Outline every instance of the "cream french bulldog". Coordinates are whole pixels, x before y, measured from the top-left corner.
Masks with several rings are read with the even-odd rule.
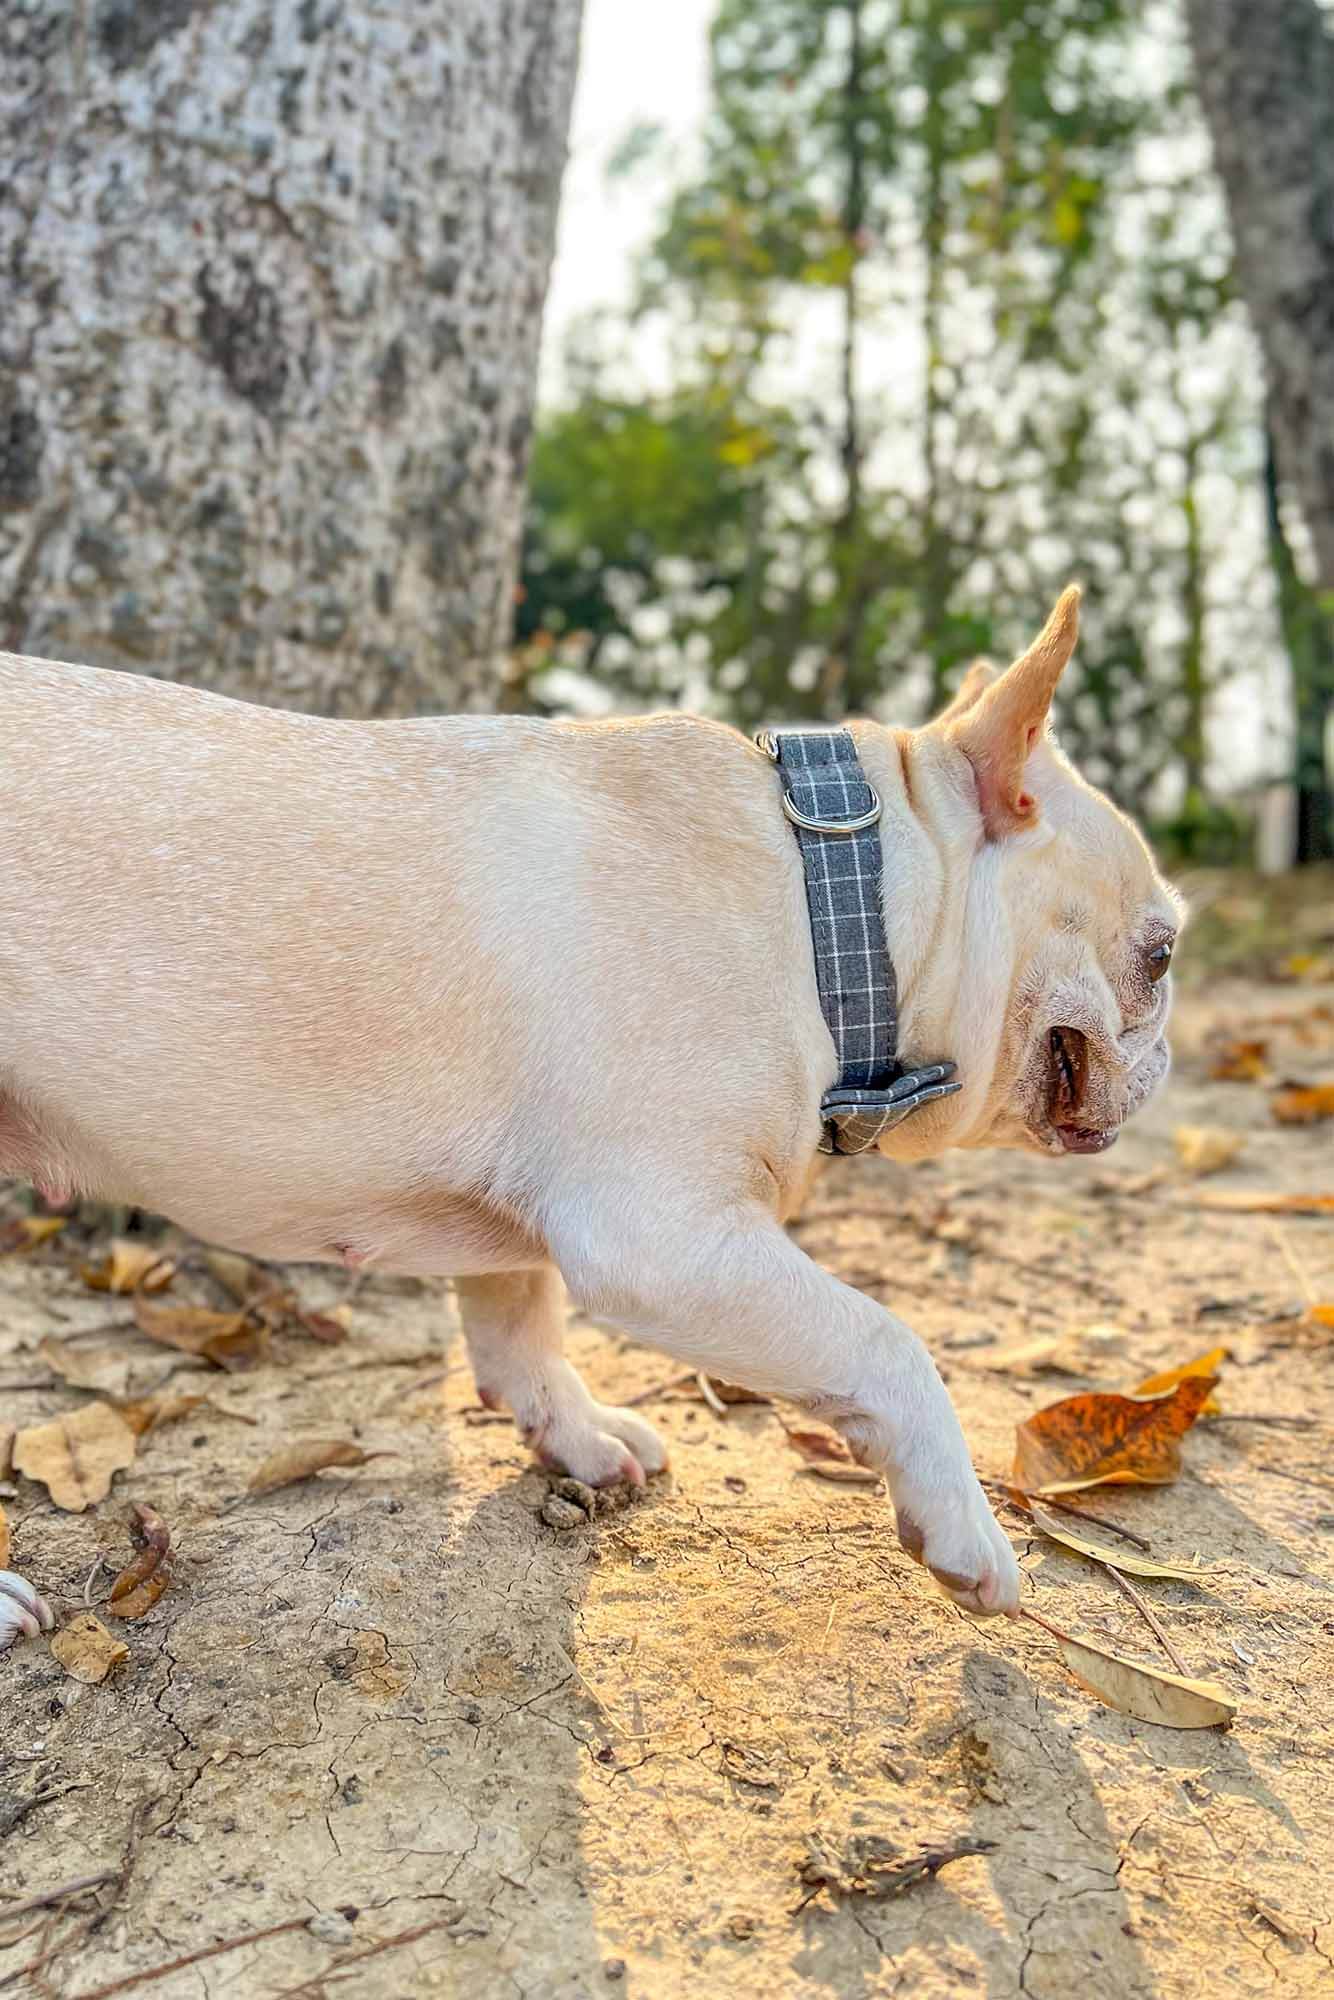
[[[0,655],[6,867],[0,873],[0,1171],[167,1214],[199,1236],[262,1256],[454,1276],[479,1395],[507,1408],[540,1458],[592,1484],[642,1479],[665,1465],[664,1444],[642,1415],[595,1401],[562,1353],[563,1283],[576,1307],[707,1373],[789,1399],[836,1426],[889,1484],[903,1543],[968,1610],[1014,1612],[1020,1580],[930,1356],[901,1320],[815,1266],[784,1233],[818,1160],[821,1097],[837,1067],[818,997],[801,859],[771,763],[729,727],[679,715],[590,723],[466,717],[362,724],[259,709],[138,676]],[[963,1087],[891,1129],[882,1150],[903,1160],[996,1144],[1055,1154],[1100,1150],[1166,1073],[1167,967],[1181,913],[1133,826],[1073,771],[1047,736],[1048,704],[1077,637],[1078,591],[1069,589],[1033,647],[1001,675],[979,664],[944,715],[917,731],[852,724],[864,771],[883,802],[884,922],[899,989],[900,1057],[911,1066],[956,1057]],[[0,1585],[18,1619],[46,1609],[12,1576]]]

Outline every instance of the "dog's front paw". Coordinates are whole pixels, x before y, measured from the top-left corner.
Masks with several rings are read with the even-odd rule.
[[[12,1571],[0,1570],[0,1653],[19,1636],[36,1636],[39,1632],[52,1629],[54,1616],[48,1604],[25,1579]]]
[[[981,1615],[1016,1615],[1019,1605],[1020,1571],[1011,1545],[979,1489],[951,1503],[938,1496],[929,1503],[895,1493],[896,1517],[900,1541],[907,1552],[928,1569],[950,1598],[963,1609]]]

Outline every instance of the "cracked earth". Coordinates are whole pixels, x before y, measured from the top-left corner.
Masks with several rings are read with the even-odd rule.
[[[207,1408],[148,1437],[109,1501],[83,1515],[60,1514],[24,1480],[7,1500],[18,1566],[69,1616],[99,1549],[125,1559],[127,1503],[148,1500],[171,1522],[181,1554],[176,1582],[146,1619],[119,1629],[132,1655],[103,1686],[80,1687],[36,1639],[0,1659],[0,1989],[79,2000],[215,1944],[281,1926],[272,1937],[188,1964],[142,1989],[159,2000],[302,1993],[370,2000],[452,1993],[490,2000],[788,1994],[1056,2000],[1180,2000],[1334,1988],[1334,1336],[1298,1324],[1304,1295],[1334,1300],[1334,1222],[1203,1213],[1172,1162],[1176,1124],[1223,1124],[1246,1134],[1245,1153],[1207,1187],[1334,1191],[1330,1127],[1280,1131],[1259,1085],[1208,1082],[1201,1047],[1211,1025],[1308,1010],[1332,992],[1217,979],[1179,1008],[1177,1076],[1109,1158],[1065,1162],[959,1155],[911,1172],[875,1160],[831,1169],[796,1228],[811,1254],[912,1319],[946,1373],[982,1473],[1003,1479],[1019,1418],[1079,1386],[1123,1387],[1215,1344],[1227,1345],[1222,1421],[1198,1426],[1174,1489],[1098,1494],[1091,1511],[1135,1528],[1162,1557],[1198,1555],[1222,1567],[1205,1588],[1165,1581],[1141,1586],[1192,1671],[1224,1683],[1240,1707],[1231,1733],[1179,1732],[1129,1721],[1081,1691],[1035,1628],[969,1622],[897,1551],[883,1495],[804,1474],[771,1408],[737,1405],[722,1421],[655,1355],[578,1326],[571,1347],[597,1397],[641,1402],[671,1441],[673,1467],[641,1503],[561,1533],[540,1518],[548,1487],[510,1430],[476,1405],[447,1289],[371,1280],[352,1297],[350,1339],[333,1350],[283,1338],[265,1367],[205,1385],[251,1426]],[[48,1252],[0,1261],[0,1416],[26,1424],[87,1400],[47,1377],[34,1345],[106,1323],[109,1308]],[[1010,1512],[1032,1602],[1051,1619],[1160,1665],[1157,1641],[1104,1575],[1038,1539]],[[886,1902],[821,1895],[798,1912],[806,1836],[837,1852],[855,1836],[884,1836],[905,1853],[966,1838],[993,1844]],[[344,1436],[393,1455],[256,1500],[236,1500],[262,1457],[300,1435]],[[1005,1372],[992,1364],[1006,1347],[1101,1326],[1067,1373]],[[1334,1044],[1268,1025],[1279,1072],[1334,1079]],[[65,1911],[3,1919],[3,1904],[102,1869],[123,1871]],[[340,1279],[300,1272],[311,1305],[344,1297]]]

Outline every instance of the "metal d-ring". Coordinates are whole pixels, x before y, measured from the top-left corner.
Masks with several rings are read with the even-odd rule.
[[[873,804],[868,811],[855,819],[840,821],[820,819],[807,815],[794,804],[791,794],[785,791],[782,800],[783,809],[790,822],[803,829],[823,834],[838,835],[850,835],[878,824],[882,814],[881,800],[873,787],[867,786]]]

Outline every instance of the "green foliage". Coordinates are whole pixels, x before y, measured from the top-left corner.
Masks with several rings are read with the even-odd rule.
[[[1221,565],[1231,593],[1244,598],[1249,560],[1218,491],[1258,473],[1252,359],[1230,292],[1225,232],[1188,105],[1174,16],[1131,0],[720,0],[712,36],[713,103],[697,175],[676,191],[644,260],[632,332],[670,351],[672,392],[612,403],[588,389],[550,418],[539,441],[520,628],[534,699],[550,659],[585,669],[617,699],[688,698],[747,723],[887,706],[908,720],[938,704],[973,655],[1017,651],[1070,575],[1086,583],[1085,643],[1058,721],[1071,751],[1126,803],[1202,792],[1214,671],[1206,601]]]

